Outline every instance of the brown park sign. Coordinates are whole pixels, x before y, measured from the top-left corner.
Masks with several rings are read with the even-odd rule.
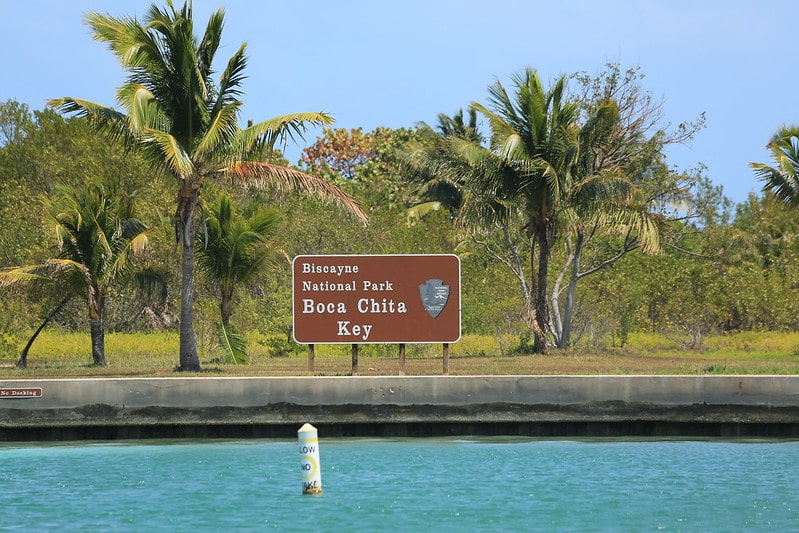
[[[461,335],[460,284],[460,259],[454,255],[341,255],[319,256],[296,256],[293,261],[293,333],[295,341],[301,344],[420,343],[450,343],[458,341]]]

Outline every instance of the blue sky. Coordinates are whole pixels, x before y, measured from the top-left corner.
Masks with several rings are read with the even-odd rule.
[[[675,125],[706,113],[707,125],[688,147],[669,150],[669,162],[682,170],[705,164],[709,178],[737,203],[761,189],[747,163],[770,160],[763,146],[780,125],[799,122],[795,103],[799,76],[792,47],[799,5],[791,0],[694,0],[560,0],[406,0],[399,2],[360,0],[274,2],[270,0],[194,0],[196,26],[202,28],[213,10],[222,5],[226,10],[226,27],[219,57],[226,59],[246,40],[250,58],[244,98],[246,103],[243,119],[259,120],[290,112],[323,110],[333,114],[338,128],[410,127],[419,121],[434,122],[438,112],[451,114],[473,101],[486,101],[487,87],[497,79],[508,84],[511,74],[531,65],[544,80],[578,71],[599,72],[608,61],[627,67],[639,66],[646,76],[642,86],[664,102],[665,119]],[[4,2],[0,30],[2,76],[0,100],[16,99],[38,110],[51,97],[74,96],[110,104],[124,76],[113,55],[92,38],[81,17],[90,9],[116,15],[143,15],[151,1],[72,0],[60,1]],[[300,146],[286,151],[293,163],[299,156]],[[311,131],[307,145],[320,132]]]

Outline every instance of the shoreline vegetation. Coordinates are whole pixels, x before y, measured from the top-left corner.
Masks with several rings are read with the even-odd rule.
[[[799,374],[799,333],[742,332],[734,334],[705,337],[698,348],[687,345],[685,337],[644,334],[631,335],[625,347],[614,346],[611,338],[605,346],[578,346],[544,355],[522,353],[518,337],[466,335],[457,343],[450,345],[448,375],[618,375]],[[30,352],[27,369],[15,368],[16,357],[0,356],[0,379],[49,379],[131,377],[175,377],[182,374],[174,366],[179,343],[177,333],[108,333],[106,339],[108,367],[91,366],[88,333],[44,331]],[[223,363],[209,345],[200,351],[203,369],[197,376],[232,377],[309,376],[307,347],[254,334],[249,334],[249,364]],[[357,376],[398,375],[400,369],[398,345],[359,344]],[[348,345],[315,345],[314,376],[346,376],[352,373],[351,349]],[[443,375],[442,345],[406,345],[405,376]]]
[[[0,217],[0,329],[0,379],[175,376],[180,371],[208,376],[485,375],[799,374],[799,126],[781,126],[766,145],[770,161],[739,169],[762,185],[742,203],[734,204],[708,176],[703,163],[680,169],[668,157],[671,147],[687,146],[706,125],[704,111],[693,119],[665,117],[660,90],[646,88],[642,68],[609,62],[595,71],[567,72],[543,81],[534,65],[520,65],[506,83],[497,78],[467,101],[453,102],[429,124],[411,116],[406,127],[336,128],[332,113],[302,111],[259,120],[242,117],[248,57],[246,41],[233,49],[223,37],[224,9],[211,13],[203,34],[196,34],[191,2],[156,4],[138,17],[90,12],[83,18],[89,34],[118,57],[124,81],[97,103],[56,91],[41,110],[13,100],[0,102]],[[409,281],[407,296],[387,268],[370,270],[353,260],[326,260],[335,257],[458,256],[458,273],[432,272]],[[467,332],[444,356],[442,345],[319,344],[311,370],[308,348],[291,342],[291,332],[302,342],[449,341]],[[410,303],[419,298],[437,333],[419,336]],[[296,163],[284,152],[290,143],[302,151]],[[325,336],[305,334],[304,324],[319,325]],[[406,273],[419,271],[392,259],[391,266]],[[293,260],[302,257],[297,266],[309,279],[297,278]]]

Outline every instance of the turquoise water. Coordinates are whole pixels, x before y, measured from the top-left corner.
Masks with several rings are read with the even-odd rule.
[[[267,440],[229,441],[154,441],[52,445],[0,445],[0,530],[79,531],[360,531],[548,531],[799,531],[799,441],[680,441],[465,439],[328,439],[320,439],[323,496],[302,496],[298,442]]]

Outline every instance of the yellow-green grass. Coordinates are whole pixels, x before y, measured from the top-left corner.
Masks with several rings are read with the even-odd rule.
[[[665,357],[670,357],[676,354],[689,354],[693,357],[700,358],[710,358],[727,357],[751,360],[768,360],[775,359],[799,360],[799,332],[741,332],[733,334],[716,335],[703,338],[698,346],[691,346],[685,337],[649,334],[631,334],[629,344],[627,349]]]
[[[519,339],[511,336],[466,335],[458,342],[450,345],[448,371],[450,375],[660,374],[799,374],[799,333],[747,333],[707,337],[697,349],[687,349],[684,338],[644,334],[631,335],[626,347],[599,349],[579,346],[568,350],[553,350],[549,356],[514,354]],[[174,370],[178,364],[178,333],[110,333],[106,335],[107,367],[99,368],[91,365],[89,334],[44,331],[28,355],[28,369],[19,369],[13,366],[19,356],[9,354],[0,358],[0,379],[28,379],[90,377],[159,377],[180,375]],[[308,355],[304,346],[289,356],[275,357],[270,339],[255,333],[248,335],[249,365],[223,364],[210,348],[201,345],[202,376],[289,376],[309,375]],[[395,375],[399,373],[398,347],[394,345],[360,345],[358,355],[358,375]],[[351,345],[316,345],[315,350],[314,375],[346,375],[352,372]],[[406,375],[440,375],[443,370],[442,345],[406,345]]]

